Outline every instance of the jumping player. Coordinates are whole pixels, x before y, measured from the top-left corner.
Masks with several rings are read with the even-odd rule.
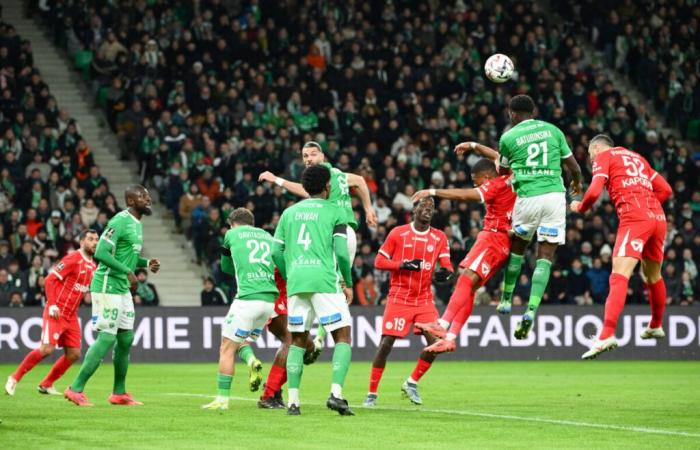
[[[66,256],[52,268],[46,279],[46,291],[47,301],[44,312],[40,347],[32,351],[28,354],[14,373],[8,377],[5,390],[8,395],[14,395],[16,387],[22,377],[46,357],[53,353],[57,346],[63,347],[64,353],[54,364],[46,377],[38,384],[38,391],[43,394],[60,395],[53,385],[80,356],[81,332],[77,310],[88,289],[96,267],[93,257],[97,245],[98,235],[94,230],[83,230],[79,237],[80,249]]]
[[[472,169],[472,178],[475,188],[469,189],[434,189],[418,191],[414,196],[414,200],[425,198],[431,195],[451,200],[485,203],[486,213],[483,223],[483,230],[479,232],[475,243],[468,254],[460,264],[461,271],[455,290],[450,299],[447,309],[437,323],[417,324],[421,329],[441,338],[424,350],[437,353],[454,351],[456,347],[456,338],[471,314],[473,309],[475,292],[503,267],[509,256],[511,220],[512,211],[517,197],[512,189],[510,174],[499,175],[494,162],[488,159],[480,159]],[[457,146],[457,153],[478,147],[492,151],[495,157],[496,152],[486,147],[471,142]]]
[[[613,256],[613,266],[609,281],[610,290],[606,301],[604,325],[598,337],[593,340],[590,350],[582,355],[582,359],[594,359],[598,354],[617,348],[618,344],[614,335],[619,315],[624,307],[630,278],[639,260],[650,292],[651,321],[641,335],[642,339],[660,339],[665,337],[662,324],[666,295],[666,287],[661,274],[664,252],[663,248],[667,226],[666,218],[662,205],[672,194],[672,187],[649,164],[641,155],[621,147],[615,147],[611,138],[606,135],[597,135],[589,142],[589,154],[593,163],[592,182],[581,202],[575,201],[569,206],[573,212],[584,213],[591,208],[606,186],[620,220]]]
[[[415,334],[423,334],[430,345],[436,340],[433,336],[414,327],[417,322],[435,322],[438,317],[438,312],[434,304],[432,289],[432,280],[438,260],[442,269],[434,274],[436,281],[443,282],[448,280],[453,271],[447,237],[443,232],[431,227],[430,223],[435,212],[435,205],[432,198],[426,197],[418,201],[413,211],[413,221],[409,224],[396,227],[392,229],[378,253],[375,262],[375,269],[392,271],[388,299],[384,313],[382,335],[379,347],[373,361],[370,375],[369,390],[363,406],[371,407],[376,405],[378,386],[384,371],[387,359],[397,338],[403,338],[413,329]],[[422,376],[428,371],[437,355],[424,351],[420,355],[411,376],[406,379],[401,388],[404,396],[409,398],[412,403],[420,405],[422,401],[418,391],[418,383]]]

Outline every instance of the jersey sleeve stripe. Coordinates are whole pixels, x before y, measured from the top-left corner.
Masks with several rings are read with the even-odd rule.
[[[602,174],[597,174],[593,175],[592,179],[593,178],[598,177],[603,177],[608,178],[610,177],[606,174],[600,173]]]
[[[380,253],[387,258],[389,258],[390,260],[391,256],[390,255],[381,249],[380,248],[379,253]]]
[[[285,244],[286,243],[282,240],[275,237],[273,237],[273,241],[274,241],[281,244]]]
[[[476,190],[479,194],[480,195],[481,203],[485,203],[485,201],[483,193],[481,189],[479,188],[476,189]]]
[[[59,278],[59,279],[63,281],[64,279],[58,272],[54,270],[50,270],[50,272],[49,273],[54,275]]]
[[[336,237],[336,236],[340,237],[345,238],[347,239],[347,235],[344,233],[334,233],[333,236]]]
[[[116,246],[116,244],[111,240],[109,238],[103,237],[102,240],[105,241],[113,246],[117,247]]]
[[[653,181],[658,174],[658,172],[656,172],[651,176],[649,181]]]
[[[570,150],[569,153],[561,156],[561,159],[566,159],[573,156],[573,154]]]
[[[442,253],[438,255],[439,258],[446,257],[450,257],[450,254],[448,253]]]

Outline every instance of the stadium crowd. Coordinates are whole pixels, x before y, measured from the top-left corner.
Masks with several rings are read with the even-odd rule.
[[[391,227],[410,221],[411,196],[417,189],[467,185],[476,156],[456,157],[451,149],[459,142],[473,140],[498,148],[498,137],[509,122],[504,108],[513,93],[529,93],[539,105],[539,116],[563,128],[586,179],[591,180],[586,145],[594,134],[607,131],[617,143],[640,152],[674,186],[674,197],[668,205],[669,233],[664,271],[670,304],[691,304],[700,291],[697,267],[700,263],[700,194],[697,156],[673,137],[663,135],[656,120],[613,86],[603,61],[587,58],[574,35],[575,23],[547,20],[537,3],[509,1],[493,5],[437,2],[281,2],[265,1],[123,2],[99,3],[77,1],[44,5],[40,11],[57,41],[72,55],[89,56],[89,81],[119,139],[123,158],[137,158],[144,182],[155,188],[175,219],[177,230],[191,237],[199,260],[210,267],[214,283],[207,279],[202,302],[219,303],[217,285],[229,293],[233,282],[217,269],[226,213],[236,206],[246,206],[254,212],[257,225],[273,231],[281,211],[295,199],[278,186],[258,183],[257,177],[264,169],[296,181],[303,168],[299,151],[304,141],[318,140],[335,167],[362,175],[371,189],[379,219],[377,230],[362,225],[358,233],[359,247],[353,270],[358,304],[376,304],[386,298],[388,273],[372,270],[376,251]],[[616,226],[615,210],[605,197],[602,205],[590,216],[569,215],[567,244],[560,249],[545,303],[598,304],[605,300]],[[481,226],[482,206],[439,202],[433,225],[447,232],[455,264],[466,254]],[[485,57],[497,51],[511,56],[518,71],[515,80],[500,86],[483,79],[482,68]],[[109,189],[87,191],[78,180],[63,189],[75,189],[73,208],[94,208],[98,224],[110,216],[103,212]],[[633,75],[649,54],[638,50],[615,55],[614,66]],[[661,33],[672,41],[659,59],[677,58],[686,32]],[[500,277],[495,277],[477,298],[487,304],[497,299]],[[632,279],[630,302],[645,302],[639,276]],[[690,76],[680,84],[692,87],[691,115],[697,112],[697,77]],[[529,292],[529,280],[522,274],[515,301]],[[66,219],[64,227],[85,226],[81,213]],[[452,287],[437,285],[437,297],[446,302]],[[605,48],[616,31],[610,31],[600,43]],[[88,170],[86,178],[101,177],[97,168]],[[64,167],[54,178],[77,172]],[[61,161],[75,160],[73,148]],[[0,60],[8,53],[8,45],[0,49]],[[674,108],[668,115],[685,120]],[[657,81],[638,74],[639,82]],[[58,128],[57,149],[64,133]],[[664,97],[655,97],[659,103],[668,104]],[[362,207],[355,212],[363,220]],[[51,203],[41,213],[55,208]],[[679,100],[683,112],[687,102]]]

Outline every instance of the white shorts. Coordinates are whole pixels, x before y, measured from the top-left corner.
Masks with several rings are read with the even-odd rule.
[[[250,337],[250,342],[254,342],[259,337],[263,330],[266,323],[274,313],[274,303],[260,300],[245,300],[235,299],[231,305],[228,313],[222,325],[222,336],[240,344]]]
[[[135,314],[133,299],[131,293],[121,294],[115,294],[99,293],[91,292],[92,306],[92,326],[94,330],[106,332],[112,334],[117,334],[117,330],[133,330],[134,326]]]
[[[529,242],[537,231],[538,242],[547,242],[561,245],[565,243],[566,223],[566,202],[565,193],[555,192],[531,197],[518,197],[515,203],[512,219],[513,231],[515,235]]]
[[[347,226],[347,239],[348,251],[351,264],[354,264],[354,260],[357,252],[357,239],[355,231],[351,226]]]
[[[320,293],[301,293],[303,294],[293,295],[288,298],[288,331],[299,333],[310,330],[316,317],[327,332],[331,332],[337,329],[351,326],[351,318],[349,308],[344,294]]]

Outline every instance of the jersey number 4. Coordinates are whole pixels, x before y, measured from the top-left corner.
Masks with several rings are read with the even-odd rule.
[[[262,242],[255,240],[248,240],[246,243],[247,248],[251,250],[249,254],[249,262],[253,264],[263,264],[269,267],[270,261],[268,258],[271,252],[269,244],[266,242]]]
[[[302,222],[299,232],[298,236],[297,243],[298,244],[303,246],[305,251],[308,251],[309,247],[310,246],[312,242],[310,237],[310,233],[306,230],[306,224]]]
[[[547,141],[542,141],[544,142],[530,144],[527,148],[528,156],[526,162],[526,166],[530,166],[530,167],[542,165],[542,166],[546,166],[548,162],[548,150]],[[541,154],[541,163],[536,160]]]

